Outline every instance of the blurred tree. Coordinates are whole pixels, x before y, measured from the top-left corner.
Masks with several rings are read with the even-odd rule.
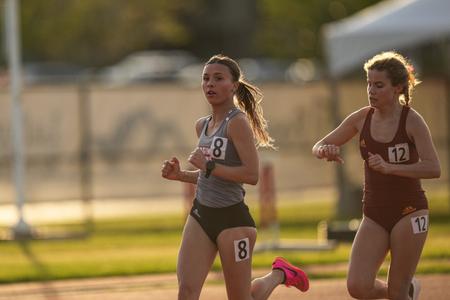
[[[190,14],[196,6],[197,0],[186,1],[146,0],[100,0],[90,1],[68,0],[34,0],[32,1],[22,1],[23,56],[25,60],[64,60],[86,65],[97,66],[112,63],[132,51],[154,48],[173,48],[182,47],[190,42],[190,33],[180,20],[181,16]]]
[[[305,0],[301,1],[295,0],[259,0],[260,20],[260,26],[256,38],[256,47],[261,54],[269,56],[284,58],[295,58],[300,57],[317,58],[321,58],[321,26],[326,23],[334,21],[338,19],[344,18],[364,8],[381,1],[379,0]]]
[[[321,58],[320,29],[323,24],[348,16],[381,0],[208,0],[177,1],[173,0],[97,0],[91,1],[69,0],[35,0],[21,2],[21,23],[24,61],[66,61],[87,66],[101,66],[113,63],[134,51],[149,49],[163,49],[176,48],[189,50],[200,57],[205,57],[221,52],[235,57],[254,56],[263,56],[292,59],[300,57]]]
[[[196,54],[200,57],[206,58],[214,54],[221,53],[235,57],[243,57],[255,55],[254,46],[254,37],[258,29],[259,17],[257,8],[259,0],[201,0],[200,4],[193,15],[188,16],[185,23],[189,28],[192,34],[192,42],[187,46],[190,51]]]

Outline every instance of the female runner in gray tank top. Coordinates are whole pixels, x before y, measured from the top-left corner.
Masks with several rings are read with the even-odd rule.
[[[351,296],[358,299],[376,299],[417,300],[420,289],[419,282],[413,277],[426,239],[428,228],[428,209],[427,200],[420,184],[421,178],[436,178],[440,176],[440,163],[427,125],[422,117],[410,107],[412,89],[417,83],[412,67],[403,56],[395,52],[384,52],[375,56],[363,65],[367,75],[367,89],[369,105],[352,113],[335,129],[314,145],[312,152],[317,158],[343,163],[338,149],[358,133],[361,155],[364,160],[365,176],[363,204],[363,218],[352,246],[347,282],[347,287]],[[389,250],[391,256],[387,282],[375,278]]]
[[[272,271],[264,277],[251,280],[251,270],[252,254],[256,239],[256,226],[244,201],[244,183],[254,185],[258,182],[259,170],[259,162],[256,146],[273,147],[272,140],[266,130],[267,126],[259,102],[261,95],[259,89],[244,80],[238,65],[233,59],[222,55],[216,55],[209,59],[203,70],[202,86],[205,97],[213,113],[209,116],[201,118],[196,122],[196,131],[199,138],[198,146],[190,155],[188,161],[198,169],[194,171],[180,170],[179,160],[174,157],[163,162],[161,173],[164,178],[197,184],[195,199],[184,228],[182,241],[178,257],[177,272],[179,287],[178,299],[199,299],[202,287],[215,258],[218,252],[221,260],[228,298],[232,300],[268,299],[275,287],[283,283],[287,286],[294,286],[304,292],[310,287],[307,275],[299,268],[291,264],[281,257],[276,257],[272,265]]]

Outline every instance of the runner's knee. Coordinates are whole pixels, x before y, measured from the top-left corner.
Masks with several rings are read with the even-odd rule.
[[[194,299],[198,299],[200,294],[201,288],[202,287],[197,287],[193,285],[186,283],[184,283],[180,282],[179,285],[178,295],[178,299],[184,299],[188,300]]]
[[[360,299],[364,299],[373,288],[374,283],[372,282],[366,281],[362,279],[357,278],[353,278],[353,279],[349,278],[347,281],[347,289],[349,293],[353,298]]]
[[[406,299],[409,289],[410,284],[410,280],[406,280],[404,283],[398,284],[394,284],[390,283],[388,286],[388,291],[389,299],[397,300],[401,300]]]

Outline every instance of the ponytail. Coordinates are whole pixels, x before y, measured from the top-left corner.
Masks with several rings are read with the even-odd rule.
[[[208,64],[218,63],[227,66],[235,82],[238,82],[238,86],[235,95],[235,99],[239,108],[245,112],[248,119],[249,119],[252,130],[256,140],[257,147],[266,147],[276,149],[273,144],[274,140],[270,136],[267,130],[268,126],[263,114],[263,110],[260,103],[262,102],[263,95],[259,88],[247,82],[244,78],[241,70],[236,61],[226,56],[218,54],[212,57],[205,63]]]
[[[273,144],[274,140],[270,136],[267,131],[268,125],[263,115],[263,110],[261,104],[262,99],[263,95],[259,88],[249,83],[243,79],[239,79],[238,83],[239,83],[235,96],[237,101],[238,107],[245,112],[250,121],[252,129],[255,135],[257,143],[257,146],[266,147],[270,148],[275,149]]]

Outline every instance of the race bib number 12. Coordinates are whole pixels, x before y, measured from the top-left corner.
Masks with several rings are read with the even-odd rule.
[[[415,216],[411,218],[411,223],[414,235],[415,234],[417,234],[425,232],[428,230],[428,215],[424,215],[420,216]]]
[[[388,149],[389,161],[391,163],[401,163],[409,160],[410,157],[409,152],[409,147],[408,143],[403,143],[401,144],[397,144],[393,147],[389,147]]]

